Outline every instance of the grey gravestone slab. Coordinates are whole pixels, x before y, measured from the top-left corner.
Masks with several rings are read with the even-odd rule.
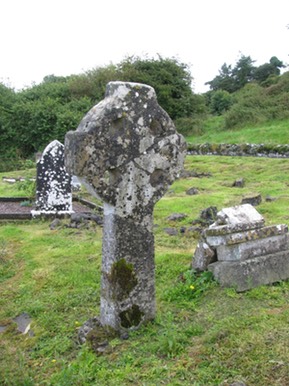
[[[217,252],[217,256],[219,261],[242,260],[249,259],[254,257],[272,253],[288,249],[289,243],[288,233],[286,234],[276,236],[253,240],[237,244],[229,245],[221,245],[216,248]]]
[[[59,141],[55,140],[46,147],[40,159],[37,163],[36,195],[36,210],[32,211],[32,215],[60,212],[61,213],[72,213],[71,177],[66,171],[64,163],[64,146]]]
[[[210,227],[213,231],[215,227],[222,225],[233,226],[231,227],[245,225],[246,229],[248,229],[249,224],[252,224],[252,228],[253,230],[254,224],[258,224],[263,223],[264,225],[264,219],[251,204],[245,203],[245,204],[237,206],[225,208],[218,212],[216,218],[216,222]]]
[[[179,175],[182,169],[187,146],[182,136],[178,134],[172,121],[164,110],[158,105],[154,89],[149,86],[135,83],[111,82],[107,85],[105,99],[91,109],[81,122],[76,131],[67,133],[65,140],[65,161],[68,172],[77,176],[90,191],[104,202],[104,210],[100,320],[103,325],[110,326],[116,330],[135,328],[145,321],[153,319],[155,315],[154,254],[153,219],[153,206],[164,194],[170,185]]]
[[[208,268],[213,274],[216,280],[224,287],[234,287],[239,292],[245,291],[261,285],[265,285],[288,279],[289,277],[289,250],[283,251],[272,254],[257,257],[243,261],[231,262],[217,262],[210,264]]]
[[[246,230],[242,232],[234,232],[229,234],[219,235],[208,235],[206,238],[207,243],[211,246],[230,245],[237,244],[249,241],[257,240],[265,238],[283,234],[288,233],[288,226],[283,224],[278,225],[264,227]],[[207,235],[207,232],[204,233]]]

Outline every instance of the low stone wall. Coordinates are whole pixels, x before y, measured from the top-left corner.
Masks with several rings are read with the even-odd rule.
[[[247,156],[258,157],[281,158],[289,158],[289,144],[280,145],[262,144],[251,144],[247,143],[239,144],[224,144],[226,143],[218,144],[212,143],[196,144],[188,143],[187,153],[191,155],[208,155],[231,156]]]

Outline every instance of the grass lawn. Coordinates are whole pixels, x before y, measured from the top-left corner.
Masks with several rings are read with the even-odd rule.
[[[27,386],[33,385],[82,386],[90,385],[109,386],[133,385],[137,386],[186,385],[204,386],[211,385],[229,385],[234,381],[243,381],[248,386],[289,386],[289,281],[281,282],[274,285],[260,287],[244,293],[236,293],[233,288],[222,289],[207,273],[197,277],[189,268],[198,239],[197,233],[187,232],[174,236],[168,236],[162,229],[166,227],[189,228],[193,220],[198,218],[201,210],[214,205],[220,210],[224,207],[240,204],[243,197],[259,192],[264,200],[256,209],[266,218],[266,225],[284,223],[289,225],[289,193],[288,189],[289,161],[282,159],[194,156],[187,156],[185,169],[203,173],[211,173],[211,177],[180,179],[173,184],[165,196],[157,204],[154,211],[155,225],[156,279],[157,315],[154,321],[131,333],[128,340],[114,339],[111,343],[112,351],[99,357],[86,345],[80,346],[77,342],[77,333],[80,325],[99,312],[100,287],[101,247],[102,229],[96,225],[86,229],[65,228],[50,230],[49,221],[35,220],[25,222],[1,221],[0,229],[0,326],[6,325],[7,329],[0,334],[0,385]],[[15,332],[15,325],[11,320],[23,312],[27,312],[31,317],[34,336],[23,335]],[[0,196],[25,195],[25,190],[2,183],[3,172],[0,176]],[[176,223],[166,219],[173,212],[188,214],[186,218]],[[245,180],[245,188],[232,188],[233,181],[242,176]],[[193,186],[198,189],[199,195],[189,196],[185,191]],[[276,197],[275,201],[265,202],[266,195]],[[26,174],[22,171],[13,176]]]
[[[249,143],[258,144],[262,143],[267,144],[288,144],[289,124],[289,119],[276,120],[258,125],[250,125],[240,128],[229,130],[224,129],[223,116],[219,117],[213,117],[205,121],[202,135],[192,135],[187,138],[188,142],[197,144],[209,142],[210,143]]]

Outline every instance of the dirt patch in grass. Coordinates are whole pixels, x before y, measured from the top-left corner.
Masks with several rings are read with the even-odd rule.
[[[16,201],[0,201],[0,216],[3,214],[30,214],[31,210],[35,209],[34,206],[25,205],[24,206],[22,202]],[[90,208],[78,202],[73,202],[73,211],[77,213],[89,212],[90,213],[94,211]]]

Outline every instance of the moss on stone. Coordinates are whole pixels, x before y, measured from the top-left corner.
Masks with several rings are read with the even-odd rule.
[[[137,284],[138,281],[134,270],[133,264],[129,263],[123,258],[113,264],[111,269],[111,273],[109,279],[112,284],[113,284],[114,288],[114,295],[117,300],[122,300],[128,297],[130,293]]]
[[[126,310],[121,312],[119,315],[121,321],[121,325],[124,329],[125,328],[137,327],[140,323],[144,314],[140,309],[139,306],[134,304],[132,307]]]
[[[110,341],[118,336],[118,334],[112,327],[99,325],[91,330],[87,335],[86,340],[91,349],[97,354],[101,354],[102,353],[107,352],[110,350],[109,343]]]

